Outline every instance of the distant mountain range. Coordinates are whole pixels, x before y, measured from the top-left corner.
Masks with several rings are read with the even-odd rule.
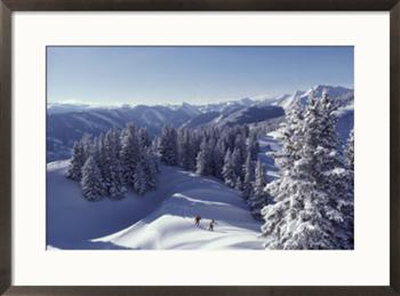
[[[198,128],[206,126],[229,126],[261,122],[283,116],[296,102],[306,105],[311,90],[306,91],[298,91],[291,95],[282,95],[274,97],[254,98],[244,98],[240,100],[201,105],[193,105],[186,103],[179,105],[170,105],[166,106],[160,105],[154,106],[138,105],[133,107],[129,106],[115,107],[92,107],[88,105],[60,104],[49,104],[47,110],[47,161],[69,158],[73,143],[85,133],[96,135],[106,131],[111,127],[120,128],[124,127],[127,123],[132,122],[139,126],[147,128],[152,135],[157,135],[166,123],[174,127],[183,127]],[[314,88],[315,95],[319,97],[325,91],[341,105],[338,131],[346,138],[353,125],[353,110],[354,90],[340,87],[321,85]]]

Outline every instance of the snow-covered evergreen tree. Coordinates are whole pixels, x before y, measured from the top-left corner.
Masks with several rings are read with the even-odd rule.
[[[211,169],[210,165],[211,155],[208,143],[207,142],[206,138],[204,138],[202,143],[200,147],[200,151],[197,156],[196,159],[196,173],[205,176],[209,175],[211,171],[210,169]]]
[[[228,149],[225,156],[224,161],[224,165],[222,171],[222,175],[224,179],[225,184],[232,188],[235,186],[237,175],[236,177],[235,171],[232,160],[232,154],[230,150]]]
[[[80,181],[82,177],[82,171],[81,173],[82,168],[85,163],[86,159],[86,155],[82,141],[78,141],[74,143],[72,156],[66,175],[69,178],[75,181]]]
[[[104,135],[102,132],[98,137],[94,137],[92,140],[92,145],[90,155],[92,155],[94,158],[98,167],[99,168],[103,179],[103,183],[106,189],[109,186],[107,177],[109,174],[109,165],[107,161],[106,152],[104,148]]]
[[[250,196],[252,196],[254,192],[253,187],[253,183],[255,179],[255,168],[254,163],[252,159],[252,155],[249,151],[244,167],[243,168],[245,177],[243,182],[242,189],[242,197],[247,200]]]
[[[240,133],[236,136],[235,143],[235,149],[238,151],[240,159],[240,176],[243,177],[241,173],[242,169],[242,165],[243,165],[246,159],[247,154],[246,139],[242,134],[243,133]],[[244,133],[246,132],[242,132]]]
[[[238,176],[236,179],[235,186],[234,188],[239,191],[242,191],[242,182],[240,177]]]
[[[255,175],[255,180],[253,183],[253,187],[252,191],[253,191],[248,200],[248,202],[252,215],[257,219],[261,219],[261,209],[269,202],[267,193],[264,190],[267,183],[266,178],[266,172],[264,166],[259,159],[256,164]]]
[[[250,154],[251,156],[251,160],[255,161],[257,160],[257,156],[259,152],[259,145],[256,132],[250,132],[248,141],[248,145],[247,150]]]
[[[235,148],[232,154],[232,163],[235,174],[235,176],[241,178],[242,180],[243,174],[243,170],[242,170],[244,161],[243,163],[242,153],[241,149]]]
[[[267,186],[267,191],[274,199],[274,203],[263,208],[262,212],[265,223],[262,228],[262,232],[266,239],[266,247],[272,249],[328,249],[351,248],[351,239],[346,228],[346,214],[343,210],[346,203],[340,188],[344,183],[339,181],[345,173],[343,168],[337,166],[341,164],[339,154],[334,146],[338,143],[337,136],[335,132],[335,107],[326,95],[317,101],[311,93],[309,104],[304,114],[297,108],[287,115],[287,121],[282,130],[283,138],[281,151],[277,155],[276,162],[281,168],[281,177]]]
[[[168,126],[165,126],[162,130],[160,138],[159,149],[159,150],[161,157],[161,161],[168,165],[175,166],[178,164],[178,152],[177,137],[177,133],[175,129]]]
[[[354,130],[351,130],[347,143],[345,151],[346,151],[345,170],[345,176],[341,178],[340,183],[343,186],[339,186],[338,191],[345,195],[341,200],[342,204],[339,206],[341,211],[345,214],[344,229],[346,233],[344,240],[345,240],[344,244],[347,244],[348,248],[350,249],[354,248]]]
[[[83,195],[86,199],[91,201],[98,200],[104,195],[104,190],[100,171],[93,156],[89,156],[82,168],[82,173],[81,186]]]
[[[130,124],[122,132],[120,158],[123,182],[128,186],[134,187],[135,180],[134,179],[137,164],[139,161],[141,156],[140,153],[140,148],[136,131],[137,131],[136,127]]]
[[[346,147],[346,163],[348,168],[354,170],[354,130],[353,128],[350,132]]]
[[[107,133],[104,139],[103,152],[104,150],[104,162],[107,167],[105,170],[107,175],[103,175],[103,181],[106,187],[107,192],[109,197],[114,199],[118,199],[124,197],[126,189],[123,183],[122,169],[120,159],[120,149],[121,151],[119,133],[111,128]]]
[[[213,150],[212,157],[214,166],[214,170],[213,175],[218,178],[222,179],[222,169],[224,165],[224,157],[226,153],[226,147],[225,143],[222,139],[218,139],[216,145]]]
[[[195,157],[193,149],[193,143],[191,142],[192,138],[191,139],[190,133],[188,129],[180,129],[178,133],[178,151],[179,165],[186,170],[192,170],[196,167],[194,161]]]
[[[152,149],[148,149],[146,152],[146,168],[145,172],[147,176],[147,190],[153,190],[157,188],[158,182],[157,176],[159,172],[159,168],[157,158],[154,153]]]
[[[138,131],[138,138],[139,144],[141,148],[146,148],[150,147],[152,143],[151,142],[148,132],[146,128],[140,128]]]
[[[219,174],[219,170],[218,163],[214,161],[218,159],[217,154],[218,152],[216,148],[217,141],[215,137],[217,136],[214,133],[209,139],[207,142],[207,150],[209,155],[208,157],[209,169],[208,174],[213,176],[217,176]]]
[[[137,193],[140,195],[142,195],[147,192],[147,182],[146,178],[144,162],[143,161],[139,161],[135,168],[134,179],[134,185],[133,187],[136,193]]]
[[[92,156],[94,144],[94,140],[90,134],[85,133],[80,140],[83,146],[84,151],[85,155],[85,161],[91,154]]]

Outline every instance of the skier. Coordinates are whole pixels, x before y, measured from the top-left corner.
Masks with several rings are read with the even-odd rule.
[[[210,231],[214,231],[214,227],[215,221],[216,220],[212,219],[209,224],[209,226],[208,230]]]
[[[199,215],[198,214],[195,218],[195,224],[196,226],[200,226],[201,216]]]

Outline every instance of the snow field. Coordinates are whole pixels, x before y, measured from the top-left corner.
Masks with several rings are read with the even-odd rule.
[[[64,175],[68,165],[68,161],[58,161],[48,164],[47,179],[47,241],[48,249],[197,249],[213,250],[218,249],[263,249],[262,241],[259,237],[261,224],[252,218],[245,203],[241,198],[236,190],[230,189],[214,178],[201,177],[195,174],[173,167],[162,166],[158,189],[143,196],[137,196],[131,193],[123,200],[117,201],[106,199],[96,202],[90,202],[82,198],[81,191],[77,182],[66,179]],[[197,228],[194,224],[194,217],[198,214],[202,217],[201,226]],[[210,219],[216,220],[214,232],[207,230]]]

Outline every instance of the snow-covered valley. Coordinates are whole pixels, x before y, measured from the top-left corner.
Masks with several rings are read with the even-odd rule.
[[[69,161],[57,161],[47,164],[47,241],[48,249],[200,249],[208,250],[227,249],[263,249],[263,240],[259,237],[261,224],[252,217],[246,203],[240,196],[239,192],[226,186],[220,180],[210,177],[203,177],[176,167],[161,166],[158,189],[141,196],[130,193],[124,199],[116,201],[108,199],[92,202],[83,198],[79,184],[65,177]],[[269,148],[276,149],[278,144],[270,137],[265,137],[260,141],[261,147],[259,156],[266,165],[269,178],[274,178],[277,174],[272,161],[265,153]],[[194,218],[197,214],[202,217],[200,228],[195,226]],[[208,225],[211,219],[216,221],[214,232],[208,230]]]

